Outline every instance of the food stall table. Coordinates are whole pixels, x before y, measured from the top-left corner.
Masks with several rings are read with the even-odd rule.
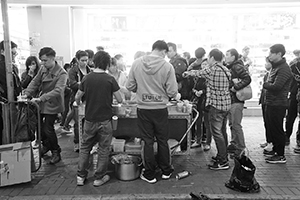
[[[119,138],[128,139],[137,138],[141,138],[140,133],[138,129],[137,122],[137,114],[136,112],[137,108],[136,104],[120,104],[116,105],[113,105],[113,110],[114,114],[118,116],[118,121],[117,130],[113,134],[114,137]],[[170,139],[175,139],[177,142],[180,141],[184,134],[190,126],[192,121],[192,114],[191,110],[184,112],[178,112],[176,105],[169,105],[168,107],[169,117],[168,115],[169,121]],[[191,135],[191,131],[188,131],[186,138],[180,147],[187,148],[176,152],[173,154],[182,155],[190,155]],[[83,127],[82,119],[84,118],[84,113],[85,105],[81,104],[78,109],[79,125],[79,138],[81,144],[81,140]],[[140,150],[139,152],[130,152],[130,154],[140,154]],[[119,152],[113,152],[116,153],[121,153]]]

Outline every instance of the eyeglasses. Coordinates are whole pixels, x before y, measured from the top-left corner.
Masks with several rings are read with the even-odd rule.
[[[18,54],[18,52],[13,51],[12,54],[12,56],[17,56]]]

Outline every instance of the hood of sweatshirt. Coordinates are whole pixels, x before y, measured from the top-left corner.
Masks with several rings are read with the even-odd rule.
[[[141,60],[143,64],[143,70],[144,70],[146,74],[152,75],[157,73],[163,66],[166,62],[162,57],[151,55],[146,55],[141,58]]]

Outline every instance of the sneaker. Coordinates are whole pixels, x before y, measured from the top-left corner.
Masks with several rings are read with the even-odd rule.
[[[201,143],[195,142],[191,145],[191,148],[197,148],[201,147]]]
[[[214,170],[224,170],[229,169],[229,165],[228,161],[226,161],[222,163],[218,161],[214,161],[216,162],[213,162],[213,164],[210,164],[208,165],[209,169]]]
[[[263,149],[267,151],[272,151],[273,149],[273,144],[272,143],[268,143],[266,147]]]
[[[294,149],[294,153],[300,154],[300,146],[298,144]]]
[[[77,186],[83,186],[86,178],[83,178],[79,176],[77,176]]]
[[[268,163],[275,164],[284,164],[286,163],[286,159],[285,156],[281,156],[275,155],[269,158],[267,158],[264,160]]]
[[[63,126],[61,129],[61,131],[65,133],[69,133],[72,132],[69,127]]]
[[[266,142],[262,143],[260,145],[261,148],[264,148],[269,144]]]
[[[227,151],[229,153],[233,153],[237,150],[236,149],[235,145],[231,144],[229,146],[228,144]]]
[[[273,151],[268,151],[264,150],[263,152],[264,156],[268,157],[272,157],[277,154],[276,153],[276,152],[272,150]]]
[[[146,178],[143,174],[143,171],[140,175],[140,178],[145,181],[149,183],[153,184],[157,182],[157,179],[155,178],[151,179],[151,180]]]
[[[212,156],[211,159],[212,162],[216,162],[220,159],[216,156]]]
[[[209,151],[211,148],[212,147],[208,144],[205,144],[204,147],[204,151]]]
[[[74,152],[77,152],[78,154],[79,150],[79,143],[75,143],[74,146]]]
[[[171,175],[172,177],[172,172],[170,173],[166,175],[167,174],[162,174],[162,178],[163,180],[167,180],[170,179]]]
[[[96,180],[94,180],[93,185],[94,187],[98,187],[104,184],[110,180],[110,176],[108,175],[104,175],[102,179]]]

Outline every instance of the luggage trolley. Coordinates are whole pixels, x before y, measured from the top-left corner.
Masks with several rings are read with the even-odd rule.
[[[15,166],[10,168],[12,172],[14,167],[14,172],[9,173],[16,173],[18,163],[22,165],[27,167],[28,163],[24,164],[22,161],[30,162],[30,172],[33,173],[38,171],[41,167],[42,162],[41,151],[41,123],[40,108],[38,103],[28,100],[21,100],[9,102],[5,101],[2,97],[1,102],[2,107],[3,129],[3,134],[7,140],[3,142],[7,143],[9,144],[0,145],[0,152],[2,160],[0,160],[3,166],[1,167],[2,171],[2,176],[5,171],[9,172],[9,165],[13,165]],[[31,142],[34,136],[36,140],[39,145],[35,152],[32,147]],[[18,162],[13,162],[15,161],[11,158],[15,156]],[[10,126],[13,131],[9,131],[8,126]],[[25,157],[18,158],[23,155]],[[11,183],[11,180],[7,182]],[[24,171],[20,173],[24,173]]]

